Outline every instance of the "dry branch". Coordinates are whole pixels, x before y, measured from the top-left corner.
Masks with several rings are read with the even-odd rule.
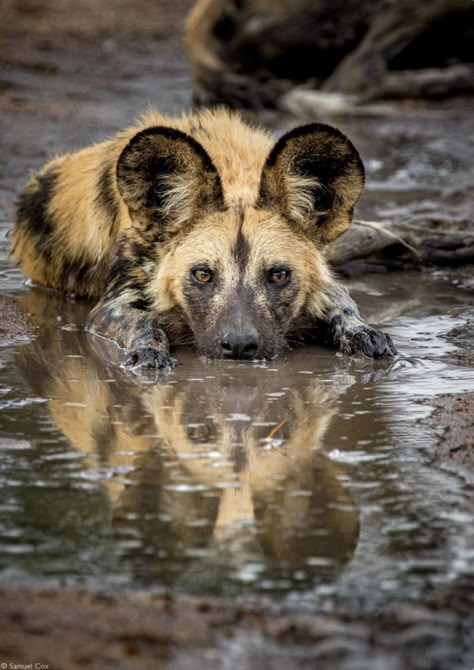
[[[471,223],[464,221],[446,221],[441,223],[437,221],[424,221],[425,225],[421,225],[415,220],[384,223],[361,221],[354,221],[348,231],[327,247],[326,256],[333,265],[341,265],[351,261],[369,258],[383,260],[387,255],[403,257],[404,262],[417,264],[454,265],[474,263],[474,231]]]

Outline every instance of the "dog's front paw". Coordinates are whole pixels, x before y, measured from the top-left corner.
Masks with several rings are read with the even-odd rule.
[[[143,347],[134,350],[128,353],[122,365],[124,368],[133,369],[141,368],[148,369],[171,370],[177,366],[177,360],[170,356],[168,352],[157,350],[151,347]]]
[[[391,338],[388,334],[370,327],[364,324],[346,329],[339,324],[334,324],[333,336],[336,347],[340,352],[351,355],[361,353],[369,357],[377,359],[395,357],[398,352]]]
[[[347,342],[350,349],[348,353],[353,354],[360,352],[369,357],[377,359],[383,358],[387,358],[396,356],[398,352],[391,338],[388,334],[365,325],[354,331],[346,333]]]

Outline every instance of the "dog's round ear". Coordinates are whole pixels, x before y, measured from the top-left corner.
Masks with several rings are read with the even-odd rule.
[[[266,209],[276,209],[289,219],[303,225],[309,235],[321,244],[325,244],[335,239],[345,231],[351,222],[353,209],[363,190],[364,184],[364,168],[358,152],[345,135],[338,130],[325,124],[314,123],[296,128],[281,137],[270,152],[263,169],[257,206]]]
[[[201,144],[188,135],[176,129],[161,126],[147,128],[134,136],[123,150],[117,164],[117,185],[120,193],[129,210],[132,220],[148,227],[154,224],[162,226],[171,232],[197,216],[213,210],[223,209],[224,204],[221,182],[218,172],[209,156]]]

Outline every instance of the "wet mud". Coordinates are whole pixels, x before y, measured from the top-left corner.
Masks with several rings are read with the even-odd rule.
[[[456,394],[444,395],[431,401],[435,409],[427,421],[436,431],[439,437],[437,449],[434,450],[435,459],[443,466],[455,471],[472,482],[474,481],[474,394],[470,393]]]
[[[468,313],[464,324],[449,331],[446,335],[446,339],[456,345],[456,350],[450,353],[451,360],[455,361],[462,365],[474,366],[474,313]]]
[[[5,663],[38,663],[63,670],[116,668],[177,670],[235,668],[254,670],[312,669],[375,670],[469,668],[474,659],[474,581],[465,578],[414,606],[392,606],[379,613],[363,617],[304,614],[296,608],[284,611],[274,605],[264,608],[215,599],[175,598],[144,593],[103,593],[80,589],[28,589],[6,590],[0,587],[0,596],[4,605],[0,614],[0,652]]]
[[[182,365],[171,376],[128,376],[118,366],[117,349],[86,336],[82,327],[89,306],[24,284],[24,278],[7,258],[15,199],[29,175],[58,151],[72,150],[118,131],[151,104],[171,114],[190,104],[191,80],[182,45],[182,21],[190,2],[117,3],[4,1],[0,29],[0,147],[4,158],[0,180],[0,554],[0,663],[44,663],[56,668],[314,668],[378,669],[474,667],[472,458],[473,398],[472,267],[402,272],[391,257],[340,269],[367,319],[393,334],[402,356],[392,367],[361,359],[348,360],[318,346],[296,350],[277,362],[260,365],[201,361],[190,350],[177,352]],[[385,118],[320,118],[342,128],[360,149],[367,166],[367,190],[356,215],[367,220],[418,216],[418,222],[471,218],[473,118],[458,100],[453,107],[400,107]],[[278,132],[301,122],[301,118],[263,114],[256,118]]]
[[[435,461],[470,481],[474,483],[474,394],[470,393],[442,395],[438,398],[433,399],[430,403],[434,408],[432,413],[426,420],[428,424],[432,426],[438,437],[437,447],[433,450]],[[471,311],[463,315],[463,320],[460,325],[449,330],[444,336],[447,341],[456,346],[448,355],[449,360],[458,365],[465,366],[471,370],[474,366],[474,328],[473,315]]]

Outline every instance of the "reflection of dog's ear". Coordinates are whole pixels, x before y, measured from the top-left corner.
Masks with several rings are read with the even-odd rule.
[[[332,465],[328,468],[328,461],[320,455],[315,462],[298,471],[294,470],[277,488],[256,492],[254,496],[254,510],[259,541],[265,553],[276,560],[286,562],[293,567],[311,571],[309,558],[314,557],[331,559],[330,570],[337,570],[351,558],[357,545],[359,534],[359,516],[349,494],[335,477]]]

